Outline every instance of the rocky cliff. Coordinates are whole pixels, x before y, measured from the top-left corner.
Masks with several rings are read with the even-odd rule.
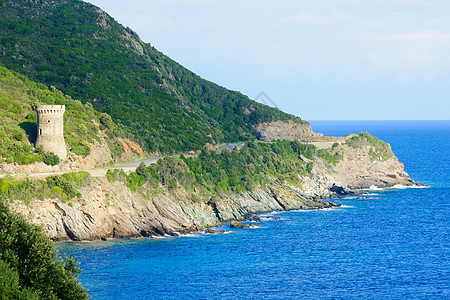
[[[275,184],[249,192],[238,194],[201,198],[196,201],[191,201],[192,197],[183,190],[151,196],[131,192],[124,184],[110,183],[104,178],[95,178],[90,185],[82,190],[83,200],[68,204],[56,199],[48,199],[44,201],[35,201],[31,206],[19,201],[14,202],[14,206],[17,211],[25,215],[34,223],[43,225],[51,238],[56,241],[73,240],[92,240],[108,238],[141,237],[164,235],[176,235],[219,225],[222,221],[243,220],[252,214],[293,209],[313,209],[337,206],[334,204],[320,200],[321,197],[327,197],[331,194],[328,190],[317,191],[309,195],[305,194],[300,190],[285,185]]]
[[[257,124],[254,129],[261,140],[268,142],[280,139],[281,140],[287,140],[291,141],[298,140],[307,140],[317,135],[313,131],[311,126],[308,122],[304,121],[295,122],[293,121],[275,121],[273,122],[266,122]]]

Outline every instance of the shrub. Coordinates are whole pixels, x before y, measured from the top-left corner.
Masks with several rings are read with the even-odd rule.
[[[43,162],[48,165],[54,166],[58,164],[59,164],[60,160],[58,156],[55,154],[51,152],[48,152],[43,155]]]
[[[325,149],[321,149],[317,151],[317,155],[326,162],[330,164],[337,164],[341,158],[342,156],[337,153],[336,154],[332,154],[328,152],[329,151]]]

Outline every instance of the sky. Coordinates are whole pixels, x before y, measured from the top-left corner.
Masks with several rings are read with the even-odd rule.
[[[148,43],[198,75],[229,89],[239,91],[251,98],[301,117],[306,120],[417,120],[450,119],[450,0],[440,0],[235,0],[219,1],[209,0],[87,0],[101,8],[123,25],[136,31],[144,42]],[[266,95],[258,98],[262,91]]]

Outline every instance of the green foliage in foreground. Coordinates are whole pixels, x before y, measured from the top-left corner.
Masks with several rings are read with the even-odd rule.
[[[44,180],[35,180],[31,179],[19,180],[14,180],[10,178],[0,178],[0,197],[12,200],[20,199],[27,203],[33,200],[43,200],[46,198],[54,199],[56,198],[60,199],[64,202],[71,200],[76,197],[80,198],[82,197],[81,193],[77,190],[80,187],[88,185],[91,180],[90,174],[86,172],[77,172],[75,173],[66,173],[62,175],[49,176]]]
[[[126,183],[134,192],[146,183],[151,183],[151,187],[162,186],[172,190],[180,186],[188,190],[196,189],[208,194],[226,192],[239,192],[252,190],[256,186],[262,186],[274,180],[285,181],[298,186],[301,182],[299,175],[308,175],[312,170],[314,161],[306,162],[300,156],[308,157],[312,160],[321,159],[329,163],[336,163],[340,158],[339,154],[332,154],[325,150],[319,150],[313,145],[303,144],[299,142],[279,141],[271,143],[260,143],[250,142],[239,150],[236,147],[233,151],[225,150],[221,152],[203,150],[199,157],[186,157],[182,155],[178,157],[166,157],[158,160],[157,164],[145,167],[142,163],[136,171],[127,176],[122,170],[108,170],[107,177],[109,181],[119,180]]]
[[[88,299],[89,297],[86,291],[81,285],[77,278],[81,271],[74,260],[67,258],[63,261],[57,255],[50,240],[45,235],[40,227],[30,224],[21,216],[11,212],[0,196],[0,299],[77,299]]]
[[[200,149],[207,143],[235,142],[254,138],[253,124],[278,120],[289,120],[303,122],[298,118],[254,101],[238,92],[231,91],[201,78],[163,54],[150,45],[141,41],[138,35],[129,28],[125,28],[108,15],[93,5],[79,0],[60,1],[4,1],[0,11],[0,61],[10,69],[28,76],[33,80],[52,86],[85,103],[92,103],[96,109],[112,116],[113,120],[123,125],[125,130],[134,134],[149,152],[159,151],[164,153]],[[78,153],[87,153],[87,146],[81,142],[90,143],[90,138],[81,136],[79,144],[72,148]],[[13,102],[12,109],[21,110]],[[77,139],[71,139],[68,143],[75,143]],[[86,126],[85,131],[90,132],[91,128]],[[80,109],[85,105],[78,103]],[[101,123],[108,128],[107,123]]]
[[[99,129],[108,128],[107,134],[111,139],[108,144],[113,152],[120,154],[122,146],[112,138],[122,134],[109,115],[96,112],[91,104],[83,104],[79,101],[73,100],[70,96],[66,96],[54,88],[50,90],[47,86],[31,81],[27,77],[11,71],[0,64],[0,120],[0,162],[15,163],[24,165],[42,161],[52,166],[60,162],[53,155],[39,150],[33,152],[37,129],[37,114],[34,110],[35,105],[45,104],[54,105],[66,105],[66,112],[64,116],[64,135],[69,151],[75,154],[85,156],[89,154],[91,145],[98,137]],[[95,122],[102,125],[97,126]]]
[[[351,138],[346,141],[346,144],[354,148],[360,148],[368,145],[374,147],[369,151],[373,161],[374,160],[380,159],[384,161],[395,156],[389,144],[373,136],[366,132],[363,132]]]

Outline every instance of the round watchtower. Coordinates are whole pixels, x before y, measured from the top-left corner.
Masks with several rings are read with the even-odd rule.
[[[63,132],[63,117],[65,110],[65,105],[37,105],[36,108],[38,119],[36,146],[42,145],[45,152],[52,152],[56,154],[60,159],[65,159],[67,155],[66,147]]]

